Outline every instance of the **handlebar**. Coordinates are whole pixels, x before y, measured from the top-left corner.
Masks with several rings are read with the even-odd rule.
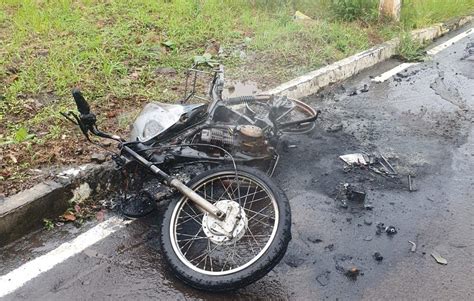
[[[125,141],[118,136],[109,134],[101,131],[97,128],[96,123],[96,117],[94,113],[91,113],[89,104],[87,102],[81,92],[77,87],[72,90],[72,94],[78,109],[80,116],[77,116],[74,112],[62,113],[61,114],[70,121],[79,126],[81,130],[87,139],[87,140],[91,141],[89,137],[89,132],[99,137],[111,139],[121,142]]]
[[[86,115],[90,114],[90,107],[89,105],[83,96],[81,92],[78,88],[74,88],[72,91],[72,94],[77,106],[78,110],[79,111],[81,115]]]

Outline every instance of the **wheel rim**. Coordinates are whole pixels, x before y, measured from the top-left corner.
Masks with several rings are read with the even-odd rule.
[[[184,197],[180,200],[173,211],[171,220],[170,235],[171,243],[175,253],[183,264],[197,272],[210,275],[225,275],[235,273],[248,267],[264,255],[273,241],[278,228],[279,216],[278,206],[274,196],[263,182],[243,172],[238,173],[238,182],[234,171],[224,171],[204,178],[194,185],[194,190],[209,201],[213,203],[221,202],[239,203],[239,190],[240,192],[240,206],[245,216],[245,233],[237,233],[235,241],[218,243],[220,240],[209,236],[209,230],[204,231],[203,221],[206,215],[200,211],[196,205]]]
[[[312,107],[305,103],[297,99],[289,98],[286,101],[288,105],[288,109],[284,111],[277,117],[277,121],[281,123],[297,121],[303,120],[314,117],[317,113]],[[265,102],[257,102],[250,102],[246,104],[246,108],[250,113],[259,118],[264,118],[268,115],[269,105]],[[284,133],[292,134],[301,134],[306,133],[314,129],[315,125],[315,121],[312,122],[304,123],[287,128],[281,131]]]
[[[316,111],[312,107],[301,101],[296,99],[289,98],[287,101],[292,102],[294,105],[292,109],[286,112],[277,118],[278,121],[283,123],[288,122],[307,119],[316,116]],[[308,123],[304,123],[298,126],[296,126],[283,130],[284,133],[292,133],[299,134],[306,133],[312,130],[315,126],[315,122],[310,122]]]

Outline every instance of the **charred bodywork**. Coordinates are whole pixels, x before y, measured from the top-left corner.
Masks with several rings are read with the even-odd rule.
[[[300,102],[286,97],[262,96],[249,96],[226,99],[222,99],[222,88],[224,83],[223,70],[215,70],[209,93],[209,103],[203,104],[186,104],[194,92],[187,96],[181,104],[150,103],[146,105],[133,124],[130,139],[131,144],[138,143],[141,152],[150,160],[156,164],[161,164],[192,161],[213,164],[219,164],[232,161],[238,163],[257,166],[272,174],[278,161],[277,145],[279,136],[286,130],[291,129],[307,130],[312,128],[318,115],[316,111]],[[300,118],[296,120],[290,116],[292,111],[300,110]]]

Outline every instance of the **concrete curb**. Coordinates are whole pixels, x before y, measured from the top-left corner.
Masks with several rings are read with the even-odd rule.
[[[54,219],[63,213],[70,205],[71,199],[86,198],[92,196],[97,196],[102,195],[113,189],[117,180],[119,173],[112,168],[112,162],[100,165],[90,164],[81,166],[77,168],[69,169],[57,175],[54,180],[49,180],[39,184],[31,188],[6,198],[0,202],[0,247],[19,238],[31,231],[36,230],[42,227],[44,218]]]
[[[277,94],[295,98],[301,98],[316,93],[323,88],[335,83],[349,78],[368,68],[384,61],[395,55],[400,42],[398,38],[396,38],[367,50],[354,55],[317,70],[310,72],[263,93],[264,94]],[[412,35],[413,39],[422,42],[432,41],[473,21],[473,16],[468,16],[449,22],[435,25],[428,28],[412,31]]]

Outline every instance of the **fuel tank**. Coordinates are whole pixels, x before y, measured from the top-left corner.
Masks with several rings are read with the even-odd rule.
[[[146,105],[140,113],[132,125],[130,136],[130,141],[136,141],[145,142],[154,138],[167,130],[172,126],[181,120],[185,119],[186,115],[192,114],[193,111],[206,109],[204,108],[208,105],[202,104],[188,104],[184,105],[178,104],[169,104],[165,103],[151,102]]]

